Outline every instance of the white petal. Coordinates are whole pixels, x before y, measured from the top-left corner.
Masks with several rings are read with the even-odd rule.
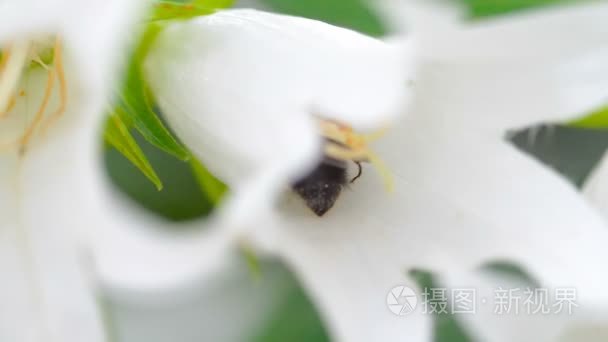
[[[111,312],[119,341],[169,342],[174,341],[186,342],[215,341],[230,342],[249,341],[259,336],[260,330],[276,317],[276,313],[283,301],[288,301],[292,284],[286,273],[270,264],[263,264],[261,279],[254,279],[243,264],[239,262],[239,266],[232,265],[200,285],[184,298],[170,303],[151,301],[143,303],[127,303],[120,301],[111,301]]]
[[[62,167],[70,167],[73,156],[70,152],[72,145],[62,145],[57,154],[51,155],[45,164],[35,156],[46,146],[53,146],[58,140],[40,136],[29,145],[24,157],[19,157],[16,151],[3,151],[3,164],[12,171],[2,174],[7,200],[2,204],[3,216],[7,221],[1,225],[3,233],[1,253],[8,253],[8,262],[14,265],[2,265],[2,273],[7,280],[2,292],[6,297],[2,321],[5,326],[0,327],[0,335],[9,334],[8,340],[23,341],[55,340],[60,341],[105,341],[105,333],[94,290],[89,281],[89,269],[74,232],[84,228],[86,224],[74,225],[74,215],[78,216],[78,204],[70,206],[68,200],[63,200],[63,194],[69,196],[70,182],[60,177],[54,178],[52,173],[63,171]],[[26,119],[40,102],[46,79],[45,73],[40,68],[24,75],[24,85],[27,96],[19,99],[14,111],[9,114],[13,122],[12,128],[21,128],[14,133],[21,134],[27,125]],[[75,97],[70,97],[71,107],[65,115],[68,119],[77,114],[82,115],[93,114]],[[50,106],[55,109],[58,104],[56,98],[51,101]],[[31,167],[32,159],[37,166]]]
[[[147,63],[148,77],[161,108],[181,139],[196,152],[215,173],[232,185],[245,181],[258,172],[260,165],[290,164],[290,177],[306,168],[312,154],[318,150],[318,143],[311,118],[315,115],[337,119],[360,126],[377,127],[396,115],[398,107],[407,93],[407,73],[411,68],[402,49],[350,31],[307,19],[284,16],[249,10],[233,10],[221,12],[185,23],[175,24],[163,33]]]
[[[42,333],[41,329],[43,328],[42,317],[37,315],[35,301],[31,284],[28,278],[28,272],[31,268],[26,249],[26,239],[23,232],[18,225],[17,219],[14,213],[17,207],[14,182],[9,181],[16,177],[17,166],[16,157],[3,156],[0,171],[0,180],[1,184],[0,203],[0,271],[3,275],[3,284],[0,299],[3,304],[0,308],[0,339],[8,341],[28,341],[33,340]]]
[[[559,342],[574,342],[579,341],[600,342],[608,340],[608,325],[605,321],[601,322],[594,322],[593,319],[588,319],[576,325],[567,327],[567,328],[559,338]]]
[[[585,182],[583,189],[585,196],[599,211],[606,220],[608,217],[608,156],[605,154],[600,161],[592,171]]]
[[[276,232],[278,236],[277,251],[298,275],[300,280],[316,303],[333,338],[339,341],[430,341],[432,317],[422,314],[419,310],[402,316],[392,313],[387,306],[387,298],[394,287],[403,285],[416,290],[415,284],[406,277],[406,267],[395,257],[396,249],[384,239],[385,231],[382,227],[361,224],[357,227],[350,226],[345,220],[340,220],[340,226],[336,225],[336,221],[330,219],[328,223],[320,221],[280,226]],[[357,217],[361,222],[366,218]]]
[[[0,339],[4,341],[84,341],[100,342],[105,341],[105,335],[100,314],[97,309],[97,301],[93,294],[78,251],[69,236],[59,227],[49,223],[37,226],[31,226],[23,216],[17,194],[20,186],[19,165],[16,157],[3,156],[1,178],[3,186],[1,212],[2,220],[0,224],[0,271],[3,276],[0,298],[3,304],[0,308]]]
[[[445,241],[460,258],[467,256],[479,259],[512,259],[525,266],[544,283],[551,286],[576,285],[579,289],[582,297],[591,296],[603,304],[608,296],[601,288],[608,279],[595,271],[608,257],[604,247],[608,240],[608,231],[604,223],[567,181],[539,163],[498,138],[479,139],[470,132],[463,136],[446,134],[441,128],[430,127],[425,124],[426,103],[435,101],[430,98],[413,107],[423,115],[406,123],[409,130],[402,130],[394,135],[393,146],[399,146],[399,150],[389,150],[390,138],[380,142],[386,147],[383,154],[397,175],[407,181],[408,185],[402,191],[422,190],[436,197],[435,201],[442,201],[467,211],[460,214],[480,221],[481,226],[464,224],[459,220],[448,226],[439,227],[431,236],[450,237]]]
[[[115,25],[132,19],[133,13],[144,12],[143,1],[127,1],[123,0],[101,1],[89,1],[85,4],[77,0],[25,0],[21,1],[1,1],[0,6],[0,11],[3,15],[3,19],[0,23],[0,43],[5,44],[17,39],[28,39],[46,37],[56,34],[64,40],[66,58],[79,73],[86,73],[87,82],[86,87],[95,84],[103,84],[107,85],[116,78],[116,73],[107,73],[106,70],[116,68],[117,56],[122,56],[123,52],[116,50],[115,42],[117,35],[123,35],[120,39],[125,39],[122,25]]]
[[[592,3],[585,5],[559,8],[536,13],[477,23],[452,32],[444,31],[418,38],[422,62],[415,89],[419,94],[435,94],[434,114],[439,123],[456,130],[475,121],[481,128],[503,131],[541,122],[565,120],[583,114],[606,102],[608,82],[608,44],[605,39],[608,29],[608,23],[604,20],[608,12],[608,5],[604,3]]]
[[[62,17],[25,26],[24,32],[59,33],[64,42],[66,71],[68,78],[69,108],[45,135],[37,136],[28,147],[21,171],[23,219],[27,227],[43,226],[36,241],[42,241],[47,232],[54,232],[71,248],[64,252],[82,262],[82,251],[91,252],[91,265],[95,265],[103,284],[119,295],[130,294],[137,291],[141,294],[179,284],[188,283],[207,269],[222,263],[232,237],[212,230],[199,234],[188,233],[177,235],[154,229],[168,226],[134,210],[133,205],[118,208],[122,202],[115,197],[103,172],[100,143],[105,111],[113,84],[119,74],[116,70],[119,62],[124,62],[126,32],[132,32],[133,13],[144,13],[141,6],[143,1],[115,1],[93,2],[84,6],[79,2],[71,4],[84,12],[78,15],[65,9],[48,13],[61,13]],[[54,283],[47,284],[43,282],[42,286],[48,287],[49,295],[58,300],[68,298]],[[23,7],[11,4],[11,13],[28,14],[28,2]],[[44,248],[36,257],[49,263],[49,271],[55,259],[42,256],[49,251]],[[30,110],[35,110],[36,99],[28,96]],[[76,237],[81,238],[84,245],[72,246]],[[89,317],[91,321],[99,323],[98,317]],[[65,262],[65,268],[72,267],[74,263]],[[90,329],[90,334],[95,335],[98,330]],[[57,106],[55,97],[50,106]],[[41,95],[41,90],[30,93]],[[95,341],[93,336],[84,340]],[[64,285],[65,291],[73,290]],[[90,291],[85,287],[80,291]]]
[[[111,78],[110,67],[118,62],[114,57],[118,48],[124,48],[122,43],[125,26],[132,23],[133,13],[142,2],[104,1],[85,6],[71,2],[77,8],[87,8],[82,12],[74,13],[64,6],[68,2],[2,2],[3,18],[0,31],[3,43],[17,39],[32,39],[31,34],[57,35],[62,38],[68,79],[68,110],[44,135],[37,135],[28,145],[24,156],[17,156],[17,149],[2,151],[2,215],[0,250],[3,256],[0,267],[3,275],[0,339],[10,341],[105,341],[106,337],[94,290],[89,281],[88,268],[76,232],[87,229],[88,225],[84,204],[72,197],[72,186],[82,186],[68,177],[73,173],[78,174],[79,169],[69,169],[82,160],[75,160],[87,146],[83,137],[99,139],[97,130],[110,86],[107,81]],[[14,110],[10,114],[11,128],[21,134],[42,96],[45,80],[41,70],[34,70],[24,76],[25,97],[20,97]],[[54,95],[50,106],[56,108],[59,103]]]
[[[98,193],[95,202],[101,213],[93,217],[97,220],[95,232],[91,237],[97,269],[101,283],[115,296],[125,300],[160,300],[162,295],[177,296],[172,291],[193,286],[201,280],[218,272],[235,257],[237,237],[225,230],[219,230],[217,226],[209,222],[202,223],[197,221],[180,225],[165,222],[160,218],[145,214],[138,208],[117,196],[102,196]],[[102,186],[111,186],[104,182]]]
[[[516,280],[495,275],[479,274],[465,276],[453,274],[441,277],[443,284],[452,284],[451,289],[474,289],[477,305],[474,314],[464,314],[455,316],[459,321],[470,327],[469,331],[475,333],[476,340],[499,342],[503,341],[540,342],[605,341],[608,325],[608,320],[605,316],[608,310],[605,306],[602,311],[595,310],[595,303],[582,301],[574,295],[571,308],[565,303],[560,314],[554,295],[560,288],[550,288],[542,286],[536,290],[533,285]],[[535,292],[537,296],[547,295],[546,302],[540,302],[525,303],[528,299],[527,288]],[[541,308],[546,311],[537,313]],[[499,290],[505,291],[501,296]]]
[[[598,272],[607,259],[608,230],[596,213],[588,207],[574,188],[559,176],[496,137],[480,138],[470,132],[450,134],[434,122],[431,116],[435,99],[432,93],[414,100],[413,110],[420,115],[411,116],[377,143],[376,149],[397,177],[395,194],[382,193],[382,184],[372,169],[365,169],[362,177],[344,191],[334,207],[322,218],[315,217],[298,198],[292,198],[283,204],[284,225],[271,232],[278,235],[275,248],[292,264],[313,293],[330,321],[338,326],[338,336],[359,332],[360,316],[343,316],[339,311],[349,305],[362,307],[350,311],[371,313],[365,319],[378,325],[389,324],[391,318],[369,309],[368,303],[382,304],[382,290],[404,281],[404,276],[409,269],[419,267],[445,272],[466,272],[484,261],[512,260],[526,266],[546,286],[569,286],[578,288],[580,299],[600,305],[608,305],[608,294],[604,290],[608,277]],[[337,301],[353,283],[358,285],[349,294],[358,293],[359,302],[349,303]]]

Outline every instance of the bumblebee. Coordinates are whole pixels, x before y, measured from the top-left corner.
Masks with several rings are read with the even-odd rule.
[[[311,172],[294,183],[291,188],[304,200],[306,205],[319,217],[323,216],[334,206],[344,187],[358,179],[362,173],[361,162],[368,162],[376,166],[384,180],[388,190],[392,189],[392,178],[378,157],[368,148],[367,143],[374,140],[384,132],[380,132],[369,136],[356,133],[351,127],[330,120],[319,120],[321,131],[321,135],[324,139],[323,154],[322,160]],[[358,174],[349,180],[347,174],[348,162],[354,162],[358,168]]]

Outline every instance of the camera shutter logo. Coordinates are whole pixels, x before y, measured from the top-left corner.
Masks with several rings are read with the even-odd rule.
[[[413,289],[405,286],[396,286],[388,293],[386,298],[387,306],[391,312],[397,315],[402,316],[410,313],[414,311],[417,305],[418,299]]]

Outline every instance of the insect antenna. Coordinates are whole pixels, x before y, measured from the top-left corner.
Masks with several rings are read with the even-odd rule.
[[[357,166],[358,167],[358,171],[357,175],[350,180],[350,183],[354,183],[362,174],[362,169],[361,162],[357,161],[354,161],[354,162]]]

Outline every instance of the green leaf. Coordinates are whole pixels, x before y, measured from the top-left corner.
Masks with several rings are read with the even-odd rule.
[[[226,193],[228,189],[226,185],[216,178],[205,168],[203,164],[193,157],[190,161],[190,164],[193,171],[201,189],[208,199],[213,205],[217,205]]]
[[[153,9],[150,19],[151,21],[164,20],[184,20],[213,13],[217,9],[226,8],[232,6],[234,2],[233,0],[197,0],[195,1],[187,2],[165,1],[157,1]]]
[[[469,342],[474,341],[455,315],[452,312],[450,308],[447,313],[443,312],[437,313],[433,313],[434,319],[434,342]],[[438,283],[436,275],[424,269],[412,269],[407,274],[415,281],[422,291],[422,293],[432,293],[431,289],[444,289],[445,287]],[[433,300],[432,296],[426,300]],[[448,303],[445,304],[449,307]]]
[[[287,270],[284,265],[280,265],[272,263],[264,263],[263,267],[276,275],[279,270],[282,277],[274,281],[280,281],[283,290],[276,293],[276,298],[272,298],[276,301],[275,309],[261,325],[258,333],[248,340],[255,342],[283,342],[287,341],[292,342],[329,342],[330,338],[317,309],[294,275]]]
[[[181,160],[186,161],[190,159],[190,152],[179,143],[165,126],[154,109],[150,91],[145,80],[143,70],[143,64],[148,53],[158,35],[171,20],[181,20],[211,13],[216,9],[233,5],[234,0],[196,0],[187,3],[175,1],[158,1],[152,11],[145,29],[131,55],[123,82],[117,92],[115,101],[112,105],[110,113],[111,117],[104,133],[107,141],[118,150],[139,169],[160,189],[162,184],[143,153],[131,135],[129,129],[133,127],[137,129],[146,140],[160,149]],[[219,199],[221,187],[210,188],[213,196]],[[206,181],[207,186],[211,186],[211,181]]]
[[[497,260],[485,263],[478,269],[486,274],[490,274],[496,277],[506,278],[515,280],[521,282],[525,283],[532,287],[539,288],[540,284],[530,273],[518,264],[505,260]]]
[[[207,7],[207,6],[190,3],[177,3],[169,1],[160,1],[153,7],[153,12],[150,18],[151,21],[164,20],[181,20],[190,19],[199,16],[209,14],[214,12],[214,8]]]
[[[144,58],[157,35],[162,29],[162,25],[149,25],[138,46],[132,56],[129,64],[123,86],[117,97],[118,99],[117,107],[121,109],[125,120],[132,124],[150,143],[182,160],[189,160],[189,153],[172,135],[164,125],[150,105],[149,92],[144,80],[142,70],[141,71]]]
[[[157,190],[161,191],[163,186],[160,179],[157,175],[146,157],[132,136],[127,125],[122,120],[119,114],[115,114],[110,116],[107,122],[104,137],[105,141],[116,149],[132,163],[156,186]]]
[[[538,7],[562,3],[575,2],[580,2],[580,0],[459,0],[464,3],[469,10],[469,14],[474,18],[478,18],[490,16],[506,14],[512,12],[530,9]]]
[[[114,148],[107,148],[104,155],[107,174],[117,188],[130,199],[138,203],[141,207],[150,211],[159,216],[172,221],[189,221],[206,217],[213,212],[213,206],[201,190],[189,163],[177,159],[152,145],[140,135],[131,130],[133,137],[163,182],[163,191],[157,191],[155,187],[150,186],[150,181],[126,158]],[[180,230],[190,228],[179,225],[174,228]]]
[[[233,6],[235,2],[235,0],[195,0],[191,1],[191,3],[196,5],[205,6],[217,9],[228,8]]]
[[[339,26],[353,29],[374,36],[380,36],[384,35],[388,32],[382,21],[373,11],[369,1],[363,0],[262,0],[263,3],[278,12],[320,20]]]
[[[581,118],[576,120],[569,123],[568,126],[580,128],[603,129],[608,129],[608,107],[604,107],[591,113]]]

